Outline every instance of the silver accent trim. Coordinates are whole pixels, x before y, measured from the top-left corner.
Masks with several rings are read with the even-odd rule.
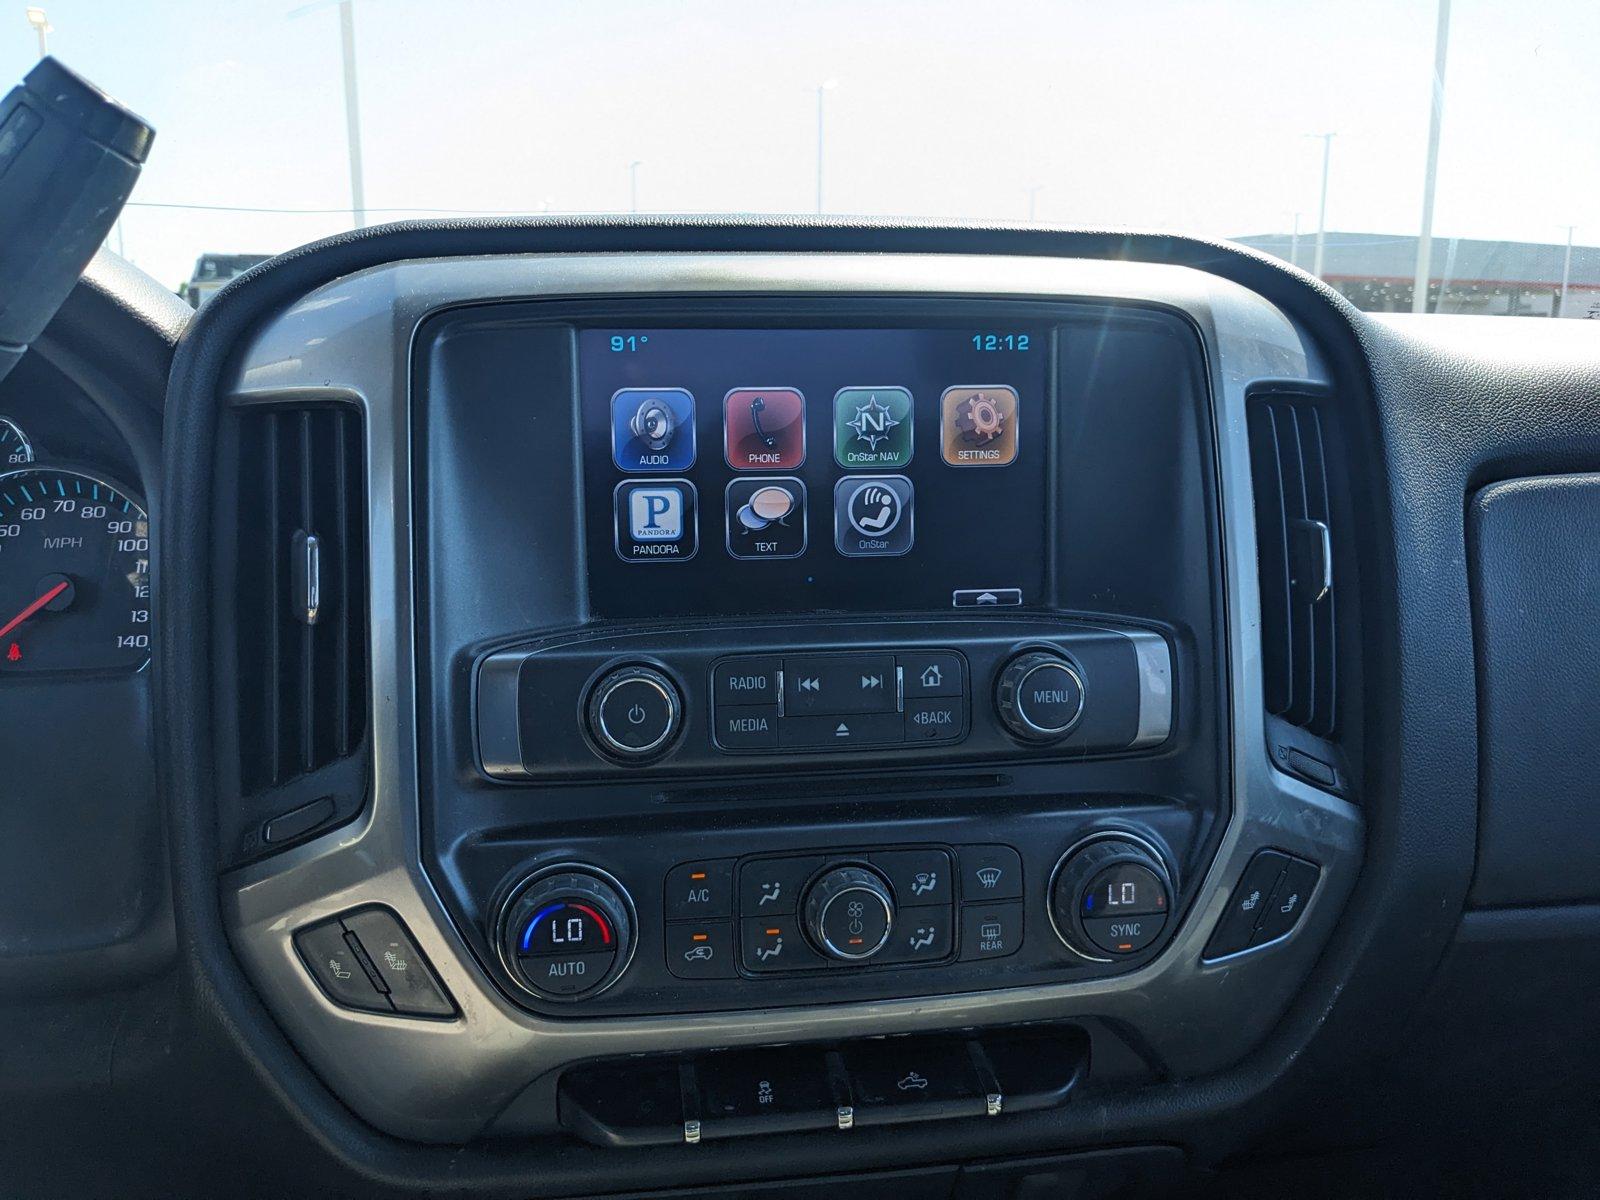
[[[482,770],[491,777],[501,779],[519,779],[525,775],[520,739],[519,704],[520,672],[525,656],[497,654],[486,657],[477,673],[477,747]]]
[[[1001,1115],[1003,1107],[1003,1093],[987,1093],[986,1098],[986,1116],[993,1117]]]
[[[850,1131],[854,1126],[854,1111],[852,1106],[839,1106],[836,1111],[837,1126],[840,1131]]]
[[[313,626],[317,623],[320,607],[320,540],[317,535],[297,530],[293,537],[296,569],[292,574],[294,614],[305,626]]]
[[[690,1119],[683,1122],[683,1139],[686,1144],[697,1145],[701,1140],[701,1121]]]
[[[1154,632],[1121,630],[1133,644],[1139,676],[1140,694],[1138,727],[1129,749],[1144,748],[1160,744],[1170,736],[1173,720],[1172,666],[1170,649],[1165,639]]]
[[[221,399],[240,407],[336,396],[363,405],[367,438],[373,790],[356,821],[224,876],[219,884],[223,918],[238,959],[270,1012],[329,1089],[368,1123],[396,1138],[455,1144],[475,1136],[541,1075],[583,1058],[903,1033],[1061,1018],[1089,1012],[1131,1024],[1161,1058],[1196,1076],[1231,1066],[1267,1037],[1321,951],[1358,873],[1365,828],[1359,808],[1276,769],[1267,757],[1261,694],[1258,585],[1245,413],[1246,391],[1258,380],[1332,383],[1313,341],[1268,300],[1233,283],[1191,268],[1157,264],[996,255],[631,253],[509,256],[403,261],[337,279],[262,321],[238,348]],[[1164,952],[1138,970],[1086,981],[1064,968],[1060,982],[941,996],[656,1017],[553,1019],[524,1011],[496,986],[469,949],[421,865],[413,595],[411,349],[421,320],[449,307],[514,299],[684,295],[784,295],[1114,302],[1178,314],[1201,342],[1218,461],[1232,773],[1231,816],[1197,894]],[[292,945],[293,930],[365,903],[384,903],[400,916],[462,1011],[455,1021],[418,1022],[340,1009],[307,976]],[[1200,954],[1251,854],[1268,844],[1321,863],[1326,873],[1293,938],[1264,951],[1208,965]],[[555,1113],[528,1120],[528,1134],[556,1130]]]

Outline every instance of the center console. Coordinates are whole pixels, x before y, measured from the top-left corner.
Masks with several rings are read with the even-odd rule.
[[[1259,296],[1191,269],[1045,259],[818,256],[570,256],[398,263],[332,283],[284,312],[243,350],[229,403],[240,408],[346,403],[361,411],[367,453],[373,786],[356,821],[230,872],[224,906],[238,955],[284,1028],[346,1104],[390,1134],[429,1141],[557,1132],[618,1146],[972,1116],[1059,1104],[1085,1088],[1195,1077],[1236,1063],[1271,1030],[1331,929],[1359,864],[1361,819],[1349,799],[1280,769],[1267,745],[1246,405],[1255,390],[1324,391],[1328,372],[1294,324]]]

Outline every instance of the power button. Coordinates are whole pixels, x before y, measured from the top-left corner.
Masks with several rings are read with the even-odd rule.
[[[677,686],[661,672],[647,667],[623,667],[608,673],[593,687],[587,708],[587,717],[591,735],[606,753],[626,761],[641,761],[660,756],[679,732],[682,720],[682,705]]]

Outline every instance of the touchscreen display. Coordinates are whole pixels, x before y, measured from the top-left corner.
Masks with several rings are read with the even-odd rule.
[[[1051,511],[1047,490],[1050,328],[1027,326],[1003,329],[867,329],[589,328],[577,333],[590,597],[596,615],[607,617],[916,609],[1042,604]]]

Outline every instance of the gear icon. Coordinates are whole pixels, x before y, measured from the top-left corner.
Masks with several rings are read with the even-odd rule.
[[[980,392],[959,405],[955,422],[956,428],[960,430],[964,439],[972,443],[985,444],[1001,437],[1004,433],[1004,418],[999,406],[994,399]]]

